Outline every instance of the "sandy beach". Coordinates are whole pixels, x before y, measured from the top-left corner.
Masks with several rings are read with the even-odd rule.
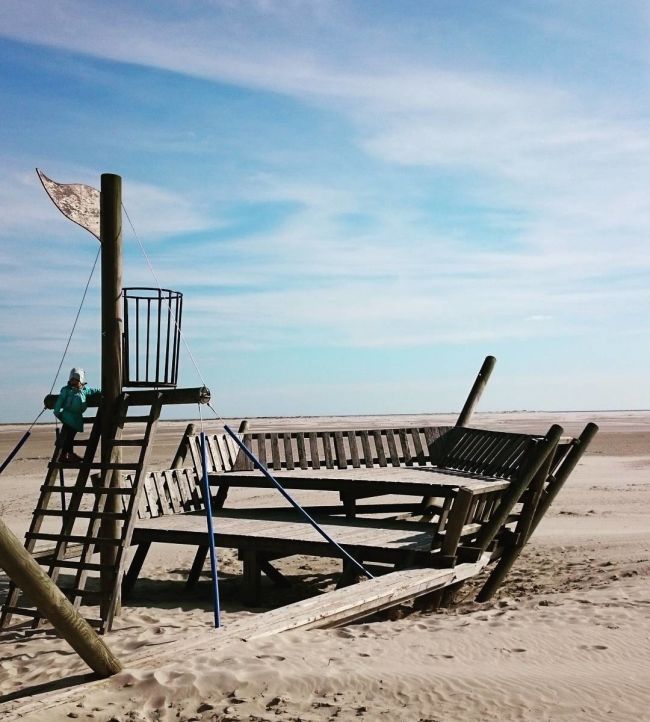
[[[194,549],[154,544],[134,593],[105,640],[126,669],[108,681],[95,682],[76,695],[71,685],[89,672],[82,660],[52,632],[16,629],[0,633],[0,717],[34,720],[182,720],[256,721],[367,720],[426,722],[441,720],[643,720],[650,711],[650,411],[613,412],[477,413],[474,426],[512,431],[545,432],[552,423],[560,423],[567,433],[577,435],[588,421],[595,421],[601,429],[494,600],[481,605],[471,601],[476,585],[468,585],[456,606],[432,614],[405,609],[338,629],[291,632],[246,641],[214,635],[207,566],[197,590],[186,592],[184,583]],[[246,609],[239,600],[241,566],[233,550],[219,552],[223,627],[315,592],[332,588],[338,565],[331,560],[297,557],[282,561],[282,569],[300,581],[291,590],[268,589],[264,608]],[[28,444],[1,477],[0,515],[21,540],[27,528],[53,444],[53,425],[37,426]],[[453,416],[420,414],[409,416],[255,419],[252,428],[323,426],[337,428],[453,423]],[[163,422],[154,451],[154,469],[169,464],[186,423]],[[273,491],[240,489],[233,493],[232,504],[278,504]],[[20,425],[0,426],[0,457],[4,459],[26,428]],[[51,708],[38,706],[54,687],[72,690],[66,702]],[[0,574],[0,595],[4,598],[8,579]],[[186,652],[174,652],[182,642]],[[313,491],[304,500],[316,500]]]

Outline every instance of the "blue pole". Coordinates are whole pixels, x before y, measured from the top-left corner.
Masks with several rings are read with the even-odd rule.
[[[317,531],[322,536],[340,552],[342,556],[352,563],[362,573],[371,579],[374,578],[372,574],[324,531],[318,524],[286,491],[276,479],[272,476],[268,470],[251,452],[227,424],[224,427],[226,431],[235,441],[247,457],[277,489],[292,506],[298,510]]]
[[[202,487],[208,528],[210,559],[213,587],[214,623],[215,628],[220,628],[220,607],[217,559],[215,546],[213,521],[211,505],[211,498],[208,477],[207,452],[206,437],[204,432],[201,432],[201,452],[203,472],[202,477]]]
[[[29,437],[32,433],[28,430],[23,436],[11,453],[7,457],[0,467],[0,474],[6,468]]]

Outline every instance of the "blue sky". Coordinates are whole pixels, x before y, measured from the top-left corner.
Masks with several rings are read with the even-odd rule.
[[[229,0],[134,2],[4,0],[0,6],[0,308],[1,421],[31,421],[53,379],[98,247],[94,238],[58,214],[41,188],[34,167],[60,182],[99,185],[102,171],[122,175],[125,207],[162,285],[185,293],[185,338],[222,414],[232,416],[457,411],[485,355],[499,359],[482,410],[650,408],[650,250],[650,183],[649,8],[647,3],[574,0],[540,2]],[[94,279],[64,366],[83,365],[93,383],[99,379],[99,273]],[[125,285],[156,285],[125,219]],[[193,386],[202,382],[184,349],[180,383]]]

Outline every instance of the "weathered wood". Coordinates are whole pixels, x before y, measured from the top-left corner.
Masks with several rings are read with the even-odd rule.
[[[495,357],[491,356],[487,356],[484,361],[461,412],[456,423],[457,426],[467,426],[475,408],[478,403],[496,363]]]
[[[115,425],[122,389],[122,332],[123,328],[122,309],[122,178],[116,175],[106,173],[101,175],[100,212],[101,264],[101,379],[103,418],[101,429],[101,440],[102,486],[116,488],[120,486],[120,475],[116,466],[109,469],[108,464],[119,464],[121,460],[121,448],[111,443],[121,435],[121,428]],[[107,570],[116,563],[116,547],[112,545],[101,545],[100,552],[102,563],[105,567],[100,576],[100,585],[108,600],[114,577]],[[101,537],[119,539],[120,527],[118,520],[104,519],[101,524]],[[117,497],[107,497],[106,503],[109,510],[117,510]],[[107,600],[102,607],[102,617],[108,613]]]
[[[484,602],[490,600],[521,553],[526,542],[528,541],[551,504],[593,439],[598,430],[598,425],[589,422],[578,439],[574,439],[565,451],[565,455],[560,459],[554,459],[551,468],[552,474],[540,492],[537,503],[532,499],[530,503],[535,505],[530,523],[525,530],[521,530],[516,543],[509,545],[504,549],[497,550],[494,556],[499,556],[498,562],[476,597],[478,602]]]
[[[209,403],[211,397],[210,390],[206,387],[196,387],[192,388],[169,388],[157,390],[141,389],[129,390],[130,402],[130,406],[149,406],[156,401],[158,392],[162,394],[162,401],[164,405],[183,404],[205,404]],[[49,409],[53,409],[57,399],[57,395],[47,395],[44,399],[44,406]],[[102,399],[97,396],[88,396],[88,407],[98,407]],[[146,420],[145,416],[142,420]]]
[[[453,569],[428,569],[424,568],[401,570],[349,587],[313,597],[260,614],[248,616],[213,631],[209,638],[185,638],[161,647],[138,649],[124,660],[129,668],[144,669],[158,668],[170,660],[210,653],[232,639],[253,640],[296,629],[330,628],[350,623],[382,610],[411,601],[436,589],[454,582],[476,576],[490,559],[488,554],[477,562],[458,565]],[[104,681],[93,681],[83,685],[62,691],[50,692],[29,703],[21,702],[19,707],[13,708],[9,705],[0,708],[4,722],[15,722],[32,714],[44,715],[65,704],[70,706],[107,688]]]
[[[47,618],[57,631],[95,672],[103,676],[111,676],[121,670],[121,664],[86,621],[76,611],[63,593],[41,568],[0,518],[0,565],[14,582]]]

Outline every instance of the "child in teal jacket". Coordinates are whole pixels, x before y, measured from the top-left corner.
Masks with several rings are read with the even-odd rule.
[[[68,384],[62,388],[54,407],[54,414],[62,423],[62,429],[60,433],[59,442],[61,449],[60,461],[81,461],[81,457],[77,456],[73,450],[73,444],[76,434],[83,431],[83,414],[87,407],[87,397],[101,393],[101,389],[86,388],[85,373],[82,368],[71,368]]]

